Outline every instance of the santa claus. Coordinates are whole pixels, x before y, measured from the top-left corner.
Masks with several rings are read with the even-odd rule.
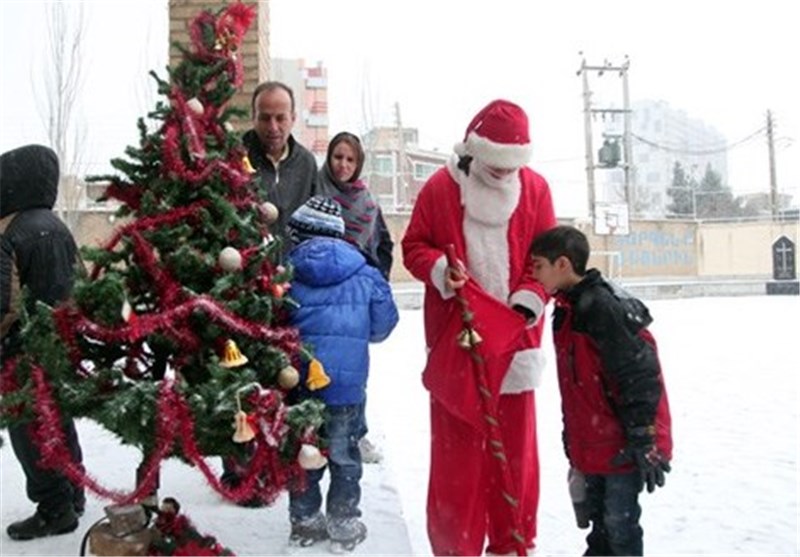
[[[431,177],[420,192],[402,243],[404,266],[425,285],[424,312],[426,343],[430,355],[422,378],[431,395],[431,455],[427,513],[428,535],[435,555],[480,555],[484,552],[498,554],[521,553],[534,546],[539,489],[539,476],[534,395],[544,364],[540,348],[543,312],[549,296],[533,277],[528,249],[533,237],[557,224],[547,180],[526,166],[531,154],[528,117],[522,108],[506,100],[494,100],[472,119],[450,162]],[[510,469],[511,492],[502,480],[492,442],[480,420],[485,409],[470,374],[487,372],[496,417],[502,434],[503,458]],[[486,345],[477,369],[474,359],[465,359],[457,338],[463,315],[455,294],[469,290],[475,329],[498,336]],[[452,246],[456,258],[448,263],[447,246]]]

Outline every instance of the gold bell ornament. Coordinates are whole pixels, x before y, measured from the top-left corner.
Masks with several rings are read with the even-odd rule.
[[[324,467],[327,463],[327,459],[316,446],[309,444],[302,444],[298,454],[297,460],[301,467],[306,470],[316,470]]]
[[[323,366],[321,362],[315,358],[312,358],[309,364],[308,371],[308,375],[306,381],[306,387],[312,391],[323,388],[329,385],[331,381],[330,377],[326,374]]]
[[[246,155],[245,155],[242,160],[243,166],[244,171],[250,174],[252,174],[256,173],[256,171],[252,165],[250,160],[248,156]]]
[[[235,443],[246,443],[255,438],[255,432],[249,422],[247,413],[242,410],[240,397],[238,391],[236,400],[238,410],[235,415],[235,419],[234,423],[235,431],[232,438]]]
[[[470,327],[469,332],[469,338],[471,345],[472,346],[476,346],[482,342],[482,338],[478,333],[476,329]]]
[[[248,420],[248,416],[244,411],[240,410],[236,412],[234,425],[235,431],[232,438],[235,443],[247,443],[255,438],[255,432],[250,424]]]
[[[467,350],[471,347],[469,341],[469,330],[465,328],[459,333],[457,341],[460,347]]]
[[[227,368],[233,368],[241,366],[245,364],[249,361],[247,357],[242,354],[234,341],[230,339],[226,341],[222,360],[220,363],[221,366]]]
[[[464,328],[461,332],[458,337],[458,343],[460,347],[465,349],[469,349],[479,344],[482,340],[482,339],[476,330],[472,328]]]

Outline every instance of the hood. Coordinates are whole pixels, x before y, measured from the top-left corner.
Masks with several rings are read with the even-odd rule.
[[[59,166],[58,159],[54,151],[46,146],[38,145],[29,145],[12,150],[0,155],[0,218],[12,213],[35,208],[41,208],[52,209],[56,201],[59,177]]]
[[[294,278],[302,283],[314,286],[326,286],[340,283],[354,274],[366,264],[364,256],[352,245],[343,240],[323,237],[314,237],[299,244],[289,252],[288,257],[294,267]]]

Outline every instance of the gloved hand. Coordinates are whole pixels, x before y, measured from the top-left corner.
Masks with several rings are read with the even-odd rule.
[[[628,441],[627,446],[611,460],[611,466],[620,466],[632,461],[640,472],[642,483],[647,486],[648,493],[652,493],[656,487],[663,487],[665,483],[665,474],[671,471],[670,463],[657,449],[655,445],[655,430],[654,426],[632,428],[627,434]]]

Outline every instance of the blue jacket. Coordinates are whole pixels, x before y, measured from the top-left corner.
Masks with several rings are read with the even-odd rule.
[[[365,399],[369,365],[368,343],[382,341],[391,333],[400,318],[388,283],[377,269],[367,264],[363,255],[352,245],[342,240],[323,237],[315,237],[296,246],[288,254],[289,261],[294,267],[291,295],[301,306],[291,313],[291,323],[298,328],[302,341],[312,346],[315,357],[322,363],[331,381],[329,386],[314,392],[313,396],[319,396],[326,404],[335,406],[364,403]],[[307,375],[307,365],[301,371],[303,386]]]

